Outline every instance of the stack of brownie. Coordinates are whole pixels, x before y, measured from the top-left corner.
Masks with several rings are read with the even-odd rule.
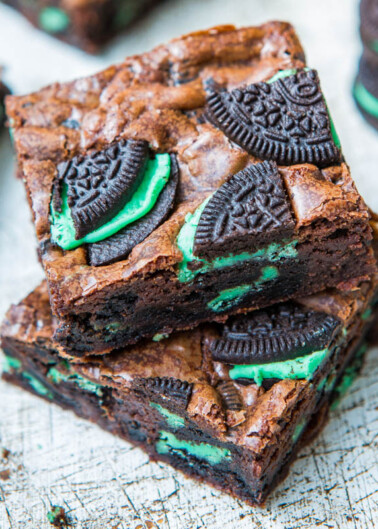
[[[371,217],[352,180],[315,70],[306,65],[303,50],[291,25],[273,21],[258,27],[238,28],[224,26],[190,34],[125,61],[85,80],[53,85],[24,97],[7,97],[7,114],[36,229],[38,252],[47,280],[8,313],[2,327],[2,344],[6,358],[3,378],[79,414],[146,450],[150,456],[253,504],[261,503],[284,473],[302,441],[320,430],[332,402],[345,390],[361,364],[374,306],[377,281]]]
[[[357,78],[354,85],[353,92],[354,98],[359,109],[367,121],[378,130],[378,0],[361,0],[360,7],[360,33],[363,45],[363,52],[360,60]]]

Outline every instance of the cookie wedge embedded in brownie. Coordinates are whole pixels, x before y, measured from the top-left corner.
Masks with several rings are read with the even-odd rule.
[[[271,22],[258,27],[240,28],[225,26],[187,35],[142,55],[135,56],[86,80],[54,85],[27,96],[10,98],[6,107],[14,130],[16,152],[30,200],[38,239],[40,256],[47,278],[52,309],[58,320],[55,338],[68,353],[81,356],[137,342],[141,339],[194,327],[203,321],[224,321],[228,316],[312,293],[357,278],[371,277],[375,270],[368,211],[351,179],[316,71],[306,65],[302,48],[293,29],[288,23]]]
[[[5,355],[4,379],[74,411],[80,416],[141,447],[154,459],[166,462],[190,476],[205,482],[252,504],[262,503],[276,483],[284,476],[300,445],[307,438],[320,430],[331,404],[343,394],[360,367],[366,347],[364,337],[372,321],[373,284],[366,281],[347,289],[330,291],[234,317],[226,327],[220,324],[205,324],[194,330],[174,334],[167,338],[158,335],[152,340],[107,355],[89,357],[78,363],[60,357],[52,338],[54,324],[51,316],[46,287],[44,283],[22,302],[9,310],[2,328],[2,345]]]
[[[90,52],[96,52],[102,46],[120,32],[124,30],[154,6],[158,4],[163,0],[34,0],[30,2],[21,0],[3,0],[3,2],[13,7],[22,13],[34,26],[50,35]]]

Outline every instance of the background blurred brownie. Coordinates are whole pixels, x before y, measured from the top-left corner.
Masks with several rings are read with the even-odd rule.
[[[33,25],[47,33],[90,52],[95,52],[102,45],[145,13],[147,9],[158,3],[160,0],[35,0],[31,1],[17,0],[2,0],[6,3],[20,11]]]
[[[358,74],[354,85],[353,92],[354,98],[359,109],[367,121],[378,130],[378,0],[362,0],[360,6],[360,30],[363,46],[363,53],[359,65]]]
[[[140,338],[191,328],[203,321],[225,321],[227,315],[268,305],[373,275],[375,268],[368,211],[353,183],[315,71],[306,66],[303,52],[293,28],[288,23],[272,22],[259,27],[236,29],[232,26],[224,26],[184,36],[87,79],[65,84],[56,84],[26,96],[8,98],[8,116],[14,130],[15,146],[34,218],[41,260],[47,276],[52,310],[59,320],[55,338],[72,354],[83,355],[137,342]]]
[[[2,127],[5,121],[5,111],[4,100],[7,95],[10,94],[10,90],[8,88],[1,80],[1,67],[0,69],[0,127]]]

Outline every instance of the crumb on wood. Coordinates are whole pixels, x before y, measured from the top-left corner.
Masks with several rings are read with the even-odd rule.
[[[11,453],[9,449],[5,448],[2,448],[1,454],[1,458],[4,460],[8,460],[9,457]]]
[[[0,471],[0,479],[4,481],[9,480],[10,476],[10,471],[9,469],[5,469],[5,470]]]
[[[64,508],[60,506],[52,506],[50,511],[47,513],[47,517],[49,521],[52,525],[56,527],[61,528],[67,527],[68,523],[67,517]]]

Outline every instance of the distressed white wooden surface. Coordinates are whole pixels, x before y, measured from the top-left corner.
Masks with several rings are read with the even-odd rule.
[[[288,529],[307,528],[372,529],[378,526],[378,465],[377,458],[378,422],[378,356],[376,350],[370,352],[363,372],[318,440],[301,453],[289,476],[270,498],[266,509],[253,509],[206,486],[192,482],[163,464],[150,464],[142,452],[61,410],[13,387],[0,382],[0,447],[11,450],[8,461],[0,461],[0,529],[43,529],[48,527],[47,514],[52,504],[63,506],[77,529],[156,529],[235,528]],[[355,109],[349,93],[360,48],[357,32],[357,2],[352,0],[171,0],[141,23],[126,37],[120,39],[102,57],[89,57],[32,30],[21,18],[5,7],[0,7],[0,63],[7,65],[6,77],[16,92],[28,92],[57,79],[64,80],[91,73],[128,54],[141,51],[181,33],[221,23],[252,24],[273,18],[291,20],[296,26],[311,65],[318,68],[353,176],[369,204],[378,210],[378,135],[364,123]],[[8,139],[3,135],[0,141],[0,318],[10,303],[19,300],[41,280],[42,274],[35,256],[35,242],[21,183],[12,178],[13,163]]]

